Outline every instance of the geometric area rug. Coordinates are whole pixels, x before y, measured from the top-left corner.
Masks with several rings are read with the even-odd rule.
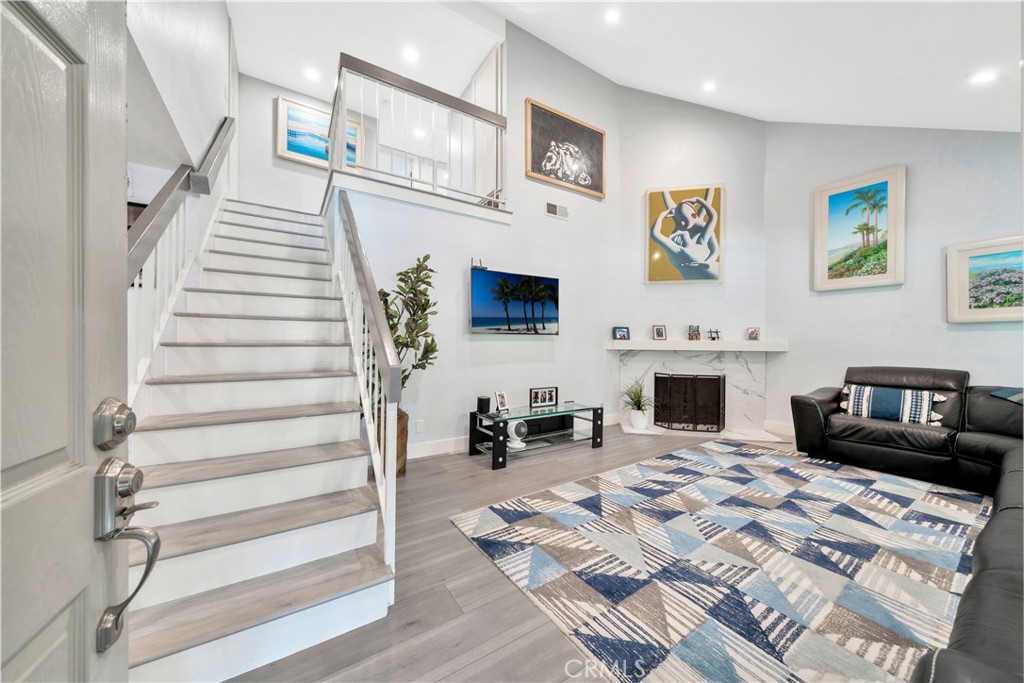
[[[972,544],[991,513],[991,499],[978,494],[743,443],[717,440],[452,517],[452,522],[590,658],[621,681],[875,681],[908,679],[917,660],[929,649],[946,646],[959,599],[970,576]]]

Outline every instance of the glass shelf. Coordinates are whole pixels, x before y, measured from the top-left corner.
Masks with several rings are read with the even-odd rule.
[[[549,447],[562,444],[568,445],[580,441],[590,440],[592,435],[572,429],[528,436],[521,439],[526,445],[522,448],[508,448],[508,454],[513,455],[536,449]],[[492,443],[486,442],[476,445],[480,451],[489,455],[492,453]]]
[[[595,406],[577,403],[572,404],[560,404],[551,406],[532,408],[525,406],[512,408],[501,413],[495,412],[480,415],[481,418],[490,421],[501,419],[506,420],[526,419],[571,414],[581,412],[589,412],[594,410]]]

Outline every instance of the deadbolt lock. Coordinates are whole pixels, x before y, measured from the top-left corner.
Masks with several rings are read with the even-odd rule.
[[[125,441],[134,430],[136,426],[136,417],[131,408],[115,398],[106,398],[100,404],[94,413],[94,444],[101,450],[112,450]],[[121,485],[119,481],[119,489]]]

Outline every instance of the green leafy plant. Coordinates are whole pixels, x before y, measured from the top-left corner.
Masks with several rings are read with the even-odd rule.
[[[655,400],[652,396],[645,394],[643,382],[640,378],[635,378],[632,382],[625,387],[621,394],[624,400],[624,406],[633,410],[640,411],[646,411],[655,405]]]
[[[432,285],[432,275],[436,273],[428,264],[431,255],[427,254],[417,260],[415,264],[397,274],[396,287],[391,293],[381,288],[378,293],[384,308],[388,324],[402,367],[402,386],[405,387],[414,370],[422,370],[434,363],[439,350],[434,335],[429,330],[429,317],[435,315],[437,302],[430,299]]]

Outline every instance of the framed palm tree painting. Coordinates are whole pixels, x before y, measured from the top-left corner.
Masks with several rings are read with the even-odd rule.
[[[814,289],[818,291],[896,285],[904,282],[904,228],[905,166],[896,166],[819,188],[815,193],[814,260]]]

